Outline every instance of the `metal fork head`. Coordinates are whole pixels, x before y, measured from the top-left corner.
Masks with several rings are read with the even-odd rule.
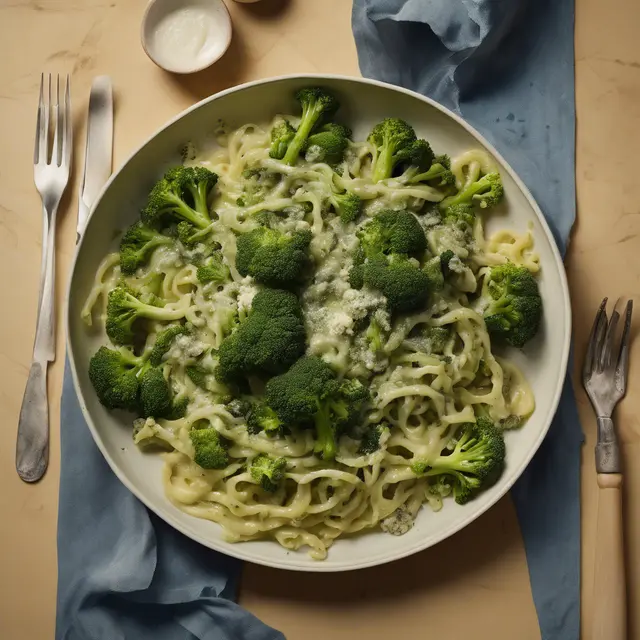
[[[626,395],[629,358],[630,333],[633,305],[632,299],[627,302],[622,333],[619,346],[617,342],[617,327],[621,317],[615,307],[609,320],[606,313],[607,299],[605,297],[598,310],[590,334],[582,375],[583,385],[598,417],[611,417],[615,406]]]
[[[56,209],[69,179],[72,147],[72,130],[69,75],[66,79],[66,85],[62,96],[60,90],[60,76],[56,77],[55,87],[52,92],[52,78],[49,73],[46,81],[43,73],[41,80],[34,153],[34,180],[48,214]],[[53,127],[53,140],[50,146],[49,129]]]

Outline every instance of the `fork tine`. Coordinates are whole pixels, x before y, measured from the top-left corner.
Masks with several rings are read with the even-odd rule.
[[[599,366],[600,370],[608,369],[612,364],[614,357],[613,353],[614,349],[614,344],[616,336],[616,330],[620,315],[614,305],[614,309],[606,331]]]
[[[626,392],[627,376],[629,364],[630,330],[631,326],[633,306],[633,301],[629,300],[626,305],[625,320],[621,341],[620,350],[618,357],[616,368],[616,382],[624,394]]]
[[[54,135],[52,157],[52,161],[55,165],[60,166],[62,159],[62,143],[64,133],[62,129],[62,113],[60,107],[60,79],[58,74],[56,80],[55,103],[52,109],[54,117]]]
[[[71,111],[70,88],[70,78],[67,74],[66,81],[66,85],[64,101],[64,136],[62,146],[62,162],[68,166],[70,165],[72,149],[72,126]]]
[[[48,159],[47,147],[48,147],[49,111],[49,101],[45,101],[44,74],[41,74],[40,92],[39,97],[37,120],[36,134],[34,152],[34,164],[41,162],[46,163]],[[50,92],[50,84],[49,86],[49,94]]]
[[[589,378],[593,370],[594,363],[596,352],[597,337],[604,313],[606,319],[606,311],[605,311],[608,298],[605,297],[602,301],[595,316],[589,337],[588,342],[587,352],[583,366],[583,379],[585,380]]]

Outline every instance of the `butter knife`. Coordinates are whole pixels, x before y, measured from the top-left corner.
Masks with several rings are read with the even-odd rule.
[[[80,189],[76,241],[78,242],[84,231],[88,218],[90,210],[97,196],[111,174],[112,162],[113,132],[113,93],[111,79],[107,76],[97,76],[93,81],[89,100],[87,132],[83,177]]]

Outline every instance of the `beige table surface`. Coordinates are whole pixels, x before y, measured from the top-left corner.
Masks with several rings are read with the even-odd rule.
[[[0,448],[0,638],[7,640],[53,638],[56,582],[56,522],[59,467],[59,401],[64,359],[63,331],[58,326],[58,358],[50,373],[52,438],[50,470],[42,482],[32,487],[20,482],[14,470],[15,429],[29,365],[35,324],[41,239],[40,201],[32,182],[32,143],[40,72],[72,73],[76,148],[83,144],[89,86],[93,75],[106,73],[112,76],[117,94],[115,130],[115,166],[119,166],[132,149],[175,113],[212,93],[244,81],[293,72],[359,73],[350,27],[350,0],[267,0],[257,5],[239,5],[227,0],[236,27],[230,50],[219,64],[196,76],[179,78],[163,73],[148,60],[139,45],[138,33],[145,0],[0,0],[0,268],[3,284],[0,324],[0,420],[4,433]],[[536,640],[539,636],[521,538],[511,502],[506,498],[476,522],[446,542],[411,558],[385,567],[343,575],[300,575],[246,565],[239,600],[262,619],[284,631],[290,640],[421,638]],[[577,0],[576,57],[578,128],[578,219],[567,262],[573,301],[576,350],[581,354],[594,309],[603,296],[634,296],[640,288],[640,190],[637,157],[640,140],[640,3],[633,0]],[[632,626],[630,638],[640,639],[640,422],[636,416],[640,409],[640,341],[632,354],[631,390],[617,417],[625,444],[628,559]],[[583,392],[578,390],[579,408],[587,439],[583,460],[583,625],[589,620],[597,501],[592,453],[595,423]],[[60,319],[64,290],[74,246],[79,162],[60,213],[57,287]]]

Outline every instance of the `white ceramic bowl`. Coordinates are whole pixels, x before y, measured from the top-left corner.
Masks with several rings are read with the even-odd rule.
[[[228,48],[232,37],[232,23],[227,7],[222,0],[150,0],[143,16],[141,30],[141,43],[145,52],[156,65],[172,73],[183,74],[195,73],[208,67],[221,58]]]
[[[77,249],[69,288],[67,330],[70,363],[82,410],[96,442],[114,472],[129,489],[152,510],[181,532],[205,545],[241,559],[284,569],[315,571],[342,571],[381,564],[418,552],[441,541],[473,521],[502,497],[519,477],[544,439],[557,407],[567,367],[571,327],[569,296],[562,261],[546,222],[527,188],[491,145],[469,125],[439,105],[415,93],[375,81],[342,77],[313,75],[282,77],[247,84],[216,94],[185,111],[148,139],[111,178],[94,205],[85,233]],[[184,142],[197,138],[220,118],[232,125],[268,120],[277,112],[295,112],[293,93],[298,87],[318,84],[335,91],[342,105],[338,116],[353,128],[356,140],[365,137],[376,122],[389,115],[404,118],[439,151],[454,155],[470,148],[485,148],[497,159],[504,183],[509,213],[489,222],[489,226],[508,226],[523,230],[531,223],[542,267],[539,283],[546,310],[540,335],[526,347],[526,354],[518,351],[509,354],[526,375],[535,393],[537,408],[524,428],[507,433],[507,466],[498,484],[464,507],[446,499],[444,509],[435,514],[427,506],[420,511],[413,529],[398,538],[378,531],[336,541],[324,562],[311,561],[304,551],[290,552],[270,540],[233,544],[224,541],[219,525],[184,514],[165,499],[161,478],[162,461],[159,456],[141,454],[131,440],[131,423],[107,412],[98,401],[87,375],[88,362],[103,338],[90,334],[80,319],[80,311],[100,261],[116,244],[109,241],[136,217],[152,184],[160,177],[166,167],[180,162],[180,149]]]

